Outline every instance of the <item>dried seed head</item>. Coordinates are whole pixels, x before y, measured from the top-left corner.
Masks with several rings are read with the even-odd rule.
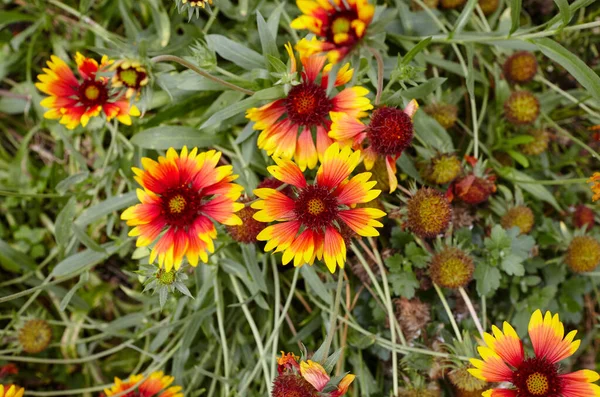
[[[445,104],[433,104],[428,106],[424,108],[425,112],[435,119],[441,125],[446,129],[449,129],[453,127],[458,117],[458,109],[455,105]]]
[[[47,321],[39,319],[27,321],[19,331],[18,339],[24,351],[28,353],[38,353],[44,351],[50,344],[52,337],[52,330]]]
[[[424,171],[424,178],[429,182],[437,184],[444,184],[452,182],[460,173],[462,169],[460,160],[453,154],[441,154],[436,157],[432,158],[430,162]]]
[[[538,100],[530,91],[514,91],[504,104],[504,112],[508,121],[516,125],[522,125],[531,124],[538,118],[540,111],[540,105]]]
[[[430,188],[420,188],[417,192],[407,203],[408,215],[408,225],[411,231],[421,238],[432,238],[444,232],[449,225],[452,215],[452,208],[448,200],[445,195],[434,189]]]
[[[466,286],[471,280],[474,270],[474,266],[472,258],[463,251],[455,247],[449,247],[440,252],[433,257],[431,261],[429,270],[432,278],[435,283],[446,288],[450,288],[454,289]]]
[[[573,215],[573,223],[576,228],[581,228],[585,226],[585,230],[591,229],[595,224],[595,215],[593,210],[588,207],[584,205],[577,206]]]
[[[456,9],[462,7],[466,2],[466,0],[441,0],[440,4],[442,8],[447,9]]]
[[[600,262],[600,244],[594,237],[588,236],[578,236],[573,238],[568,248],[566,258],[566,263],[573,272],[580,273],[590,272],[596,268]]]
[[[417,338],[429,323],[431,319],[430,310],[430,306],[417,298],[411,299],[410,300],[403,297],[393,300],[395,307],[395,313],[403,332],[404,336],[409,340]]]
[[[532,80],[536,75],[538,68],[537,60],[533,53],[526,51],[519,51],[508,58],[504,64],[503,68],[505,77],[510,81],[516,83],[526,83]]]
[[[465,365],[454,369],[448,373],[448,377],[450,381],[458,390],[466,392],[471,392],[483,389],[487,384],[485,381],[476,378],[468,372],[468,368],[470,368],[470,366]]]
[[[469,175],[459,179],[453,185],[453,189],[454,195],[465,203],[474,205],[482,203],[488,200],[489,196],[496,191],[496,186],[491,178],[485,178],[477,177],[474,175]]]
[[[488,16],[494,13],[497,9],[499,5],[499,0],[479,0],[479,5],[483,12],[485,16]]]
[[[268,225],[253,218],[253,217],[257,210],[252,208],[248,205],[247,205],[236,213],[242,221],[242,225],[226,226],[226,230],[235,241],[248,244],[257,242],[256,236]],[[239,201],[246,203],[245,202],[251,201],[248,197]]]
[[[533,213],[531,209],[525,206],[517,206],[508,210],[502,218],[501,220],[501,224],[504,229],[509,229],[516,226],[520,228],[520,234],[527,234],[531,231],[535,221]]]
[[[529,133],[534,139],[534,140],[526,144],[521,145],[521,149],[523,154],[530,155],[538,155],[546,151],[548,147],[550,136],[549,132],[543,129],[534,129]]]
[[[319,397],[318,391],[307,381],[302,376],[295,374],[284,374],[277,377],[274,381],[271,396],[274,397]]]

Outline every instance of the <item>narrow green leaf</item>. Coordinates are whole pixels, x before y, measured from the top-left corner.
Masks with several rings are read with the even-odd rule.
[[[569,5],[570,13],[572,15],[581,8],[589,6],[595,3],[598,0],[577,0]],[[562,19],[562,13],[557,14],[559,15],[554,16],[551,20],[546,23],[547,28],[545,29],[547,30],[556,28],[555,24]]]
[[[90,268],[106,259],[111,255],[117,252],[122,247],[112,242],[101,245],[106,252],[98,252],[88,249],[84,250],[66,258],[57,264],[50,275],[56,277],[61,277],[73,274]]]
[[[520,26],[520,21],[522,5],[522,0],[509,0],[509,3],[511,11],[511,25],[510,34],[514,33]]]
[[[72,229],[74,233],[78,240],[88,248],[94,251],[101,252],[105,252],[104,248],[97,243],[86,233],[84,229],[76,223],[72,223]]]
[[[282,2],[272,11],[267,20],[267,25],[270,32],[275,41],[277,40],[278,32],[279,25],[282,12],[286,2]]]
[[[511,157],[525,168],[529,168],[529,162],[526,156],[514,150],[508,150],[507,152]]]
[[[270,31],[266,22],[263,17],[259,11],[257,11],[257,23],[260,40],[263,54],[265,58],[265,66],[270,69],[270,64],[268,59],[268,55],[279,59],[279,52],[274,38]]]
[[[554,1],[557,5],[559,9],[559,14],[562,20],[564,26],[568,25],[570,21],[572,16],[568,1],[566,0],[554,0]]]
[[[76,197],[71,197],[67,203],[59,213],[56,219],[55,224],[55,228],[54,232],[56,240],[58,246],[65,248],[72,233],[72,227],[75,215],[76,203]]]
[[[37,266],[34,260],[28,256],[21,252],[13,248],[4,241],[0,239],[0,266],[7,271],[23,273],[22,272],[35,269]]]
[[[550,204],[559,211],[563,211],[555,198],[545,186],[536,183],[535,179],[524,173],[508,167],[504,167],[504,168],[497,170],[501,177],[505,178],[529,193],[533,196]]]
[[[468,0],[467,4],[465,5],[454,26],[453,33],[458,33],[462,32],[473,12],[479,0]]]
[[[264,59],[262,55],[224,36],[216,34],[206,35],[206,42],[210,48],[224,58],[247,70],[262,68],[264,68]]]
[[[331,296],[325,285],[317,275],[314,268],[306,265],[301,267],[301,271],[304,279],[312,291],[324,302],[330,305],[334,303]]]
[[[470,71],[474,71],[473,59],[474,57],[474,49],[472,44],[466,44],[467,58],[467,69]],[[467,90],[471,99],[475,98],[474,83],[474,73],[468,73],[466,80]]]
[[[585,62],[556,42],[548,38],[533,39],[533,43],[549,58],[566,69],[588,92],[588,93],[598,101],[600,101],[600,78]]]
[[[59,194],[64,195],[68,191],[70,187],[75,185],[86,180],[89,175],[89,172],[86,171],[78,173],[69,176],[61,181],[56,185],[55,189]]]
[[[22,13],[15,11],[0,11],[0,26],[18,22],[33,21],[37,19],[35,16]]]
[[[423,39],[408,52],[402,57],[402,61],[399,63],[404,66],[408,65],[415,56],[426,48],[430,43],[432,39],[432,37],[428,37],[424,39]]]
[[[214,134],[210,134],[200,129],[190,127],[178,126],[160,126],[148,129],[138,133],[132,137],[131,142],[139,147],[147,149],[160,149],[165,150],[171,148],[180,149],[186,145],[190,147],[206,148],[218,144],[222,141],[222,137]]]
[[[93,222],[98,220],[111,213],[132,205],[138,202],[136,195],[136,192],[130,192],[128,193],[114,196],[104,201],[89,208],[82,212],[75,222],[82,227],[90,224]]]

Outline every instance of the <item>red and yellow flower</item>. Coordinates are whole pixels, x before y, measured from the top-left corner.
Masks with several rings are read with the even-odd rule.
[[[213,252],[217,232],[213,222],[217,222],[226,225],[240,225],[242,220],[234,213],[244,207],[243,203],[236,202],[244,189],[233,182],[238,176],[232,174],[232,165],[217,166],[222,153],[213,150],[199,153],[196,147],[189,152],[184,146],[179,155],[172,147],[167,152],[166,157],[159,157],[158,162],[148,158],[141,158],[143,170],[134,167],[135,179],[144,189],[137,189],[137,195],[141,203],[133,206],[124,211],[121,216],[130,226],[134,226],[129,235],[138,237],[136,246],[147,246],[158,240],[151,251],[149,263],[153,263],[158,256],[159,266],[167,271],[180,268],[184,255],[192,266],[197,266],[199,258],[206,263],[208,259],[208,252]]]
[[[144,381],[144,375],[140,374],[132,375],[125,381],[115,377],[113,386],[109,389],[104,389],[105,396],[109,397],[127,390],[140,383],[134,390],[124,395],[127,397],[175,397],[183,397],[182,386],[174,386],[168,387],[174,382],[174,377],[166,375],[161,371],[151,373]]]
[[[309,184],[298,165],[289,160],[275,159],[277,165],[268,167],[269,172],[279,180],[293,187],[293,191],[290,195],[271,188],[257,189],[253,193],[261,199],[252,204],[253,208],[260,210],[254,215],[255,219],[264,222],[281,222],[267,227],[257,236],[257,240],[266,241],[265,251],[284,252],[282,261],[284,265],[293,260],[296,267],[307,263],[312,265],[316,259],[324,261],[329,270],[333,273],[338,265],[343,269],[346,258],[346,244],[343,229],[348,228],[360,236],[375,236],[380,235],[375,228],[383,225],[375,219],[385,216],[383,211],[373,208],[354,208],[357,204],[370,202],[380,194],[380,190],[373,190],[376,181],[368,181],[372,174],[367,172],[348,178],[360,161],[360,151],[353,152],[349,147],[340,150],[339,144],[334,143],[326,150],[314,184]]]
[[[100,76],[98,72],[106,71],[113,62],[106,56],[102,57],[100,64],[94,59],[85,57],[77,51],[75,58],[80,78],[77,78],[67,64],[61,59],[53,55],[47,63],[48,67],[43,69],[45,73],[38,75],[39,82],[35,84],[38,89],[44,93],[50,95],[41,101],[41,105],[49,109],[43,116],[49,119],[57,119],[69,129],[74,129],[80,124],[85,127],[91,118],[99,116],[102,111],[108,121],[116,117],[120,122],[127,125],[131,124],[131,116],[140,116],[139,109],[120,93],[111,91],[110,81],[108,77]]]
[[[381,157],[385,158],[385,162],[389,181],[390,193],[396,190],[398,184],[396,176],[396,162],[402,153],[411,143],[414,135],[412,119],[418,108],[417,100],[412,100],[403,110],[389,107],[381,107],[374,111],[369,125],[365,125],[357,119],[348,117],[344,113],[331,112],[331,118],[333,122],[329,133],[329,137],[346,145],[357,147],[366,146],[363,151],[365,168],[369,170],[373,168],[376,160]]]
[[[315,167],[332,141],[327,135],[331,125],[330,112],[344,114],[351,118],[363,117],[372,106],[367,96],[369,90],[359,86],[346,88],[330,98],[326,90],[328,85],[330,65],[324,68],[326,58],[322,56],[313,56],[300,59],[303,66],[302,80],[299,84],[292,87],[286,97],[277,100],[259,108],[252,108],[247,111],[246,117],[255,123],[253,129],[261,131],[258,140],[258,147],[267,151],[268,155],[285,159],[294,159],[302,170]],[[347,63],[338,72],[334,84],[334,88],[344,85],[352,79],[353,71]],[[292,61],[291,72],[296,72],[295,59],[289,44],[286,48]],[[313,132],[316,136],[316,146],[313,137]]]
[[[25,389],[21,387],[14,385],[4,385],[0,384],[0,397],[22,397],[24,393]]]
[[[588,179],[588,183],[592,183],[591,189],[594,194],[592,200],[596,201],[600,199],[600,172],[596,172]]]
[[[333,391],[327,392],[322,392],[330,383],[331,379],[324,367],[320,363],[310,360],[298,362],[299,358],[291,353],[285,355],[282,351],[282,357],[278,358],[278,371],[279,375],[274,382],[271,397],[288,397],[292,396],[313,397],[340,397],[346,394],[350,385],[356,377],[352,374],[346,374],[337,385],[330,385],[335,387]]]
[[[564,374],[559,372],[558,362],[572,356],[580,346],[580,340],[574,341],[576,331],[569,332],[565,337],[563,324],[559,319],[558,314],[552,315],[549,311],[544,314],[538,309],[531,317],[528,329],[535,356],[526,358],[522,342],[511,325],[504,321],[503,330],[496,327],[492,327],[493,335],[484,333],[485,346],[477,348],[483,360],[471,359],[474,369],[468,369],[472,375],[488,382],[508,382],[514,386],[509,389],[490,389],[482,394],[487,397],[600,397],[600,386],[594,384],[600,377],[595,371],[583,370]]]
[[[302,39],[295,48],[304,56],[309,56],[320,53],[327,53],[328,58],[331,63],[337,63],[349,53],[360,41],[365,35],[374,15],[375,7],[366,0],[297,0],[297,5],[303,14],[292,21],[291,27],[295,29],[308,30],[317,36],[310,40]]]

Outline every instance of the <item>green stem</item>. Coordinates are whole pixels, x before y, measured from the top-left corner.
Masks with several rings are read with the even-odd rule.
[[[210,74],[198,68],[198,67],[182,58],[172,55],[158,55],[160,56],[152,57],[150,61],[154,63],[165,62],[175,62],[180,64],[202,76],[226,87],[236,91],[241,92],[247,95],[253,95],[255,91],[248,90],[228,82]]]
[[[462,343],[462,336],[459,329],[453,314],[443,293],[439,286],[436,283],[432,283],[439,297],[452,325],[454,332],[458,341]]]
[[[279,272],[277,267],[277,263],[274,256],[270,256],[273,275],[275,302],[275,306],[273,322],[273,330],[277,329],[277,324],[279,323],[280,315],[279,317],[281,302],[281,294],[280,287]],[[275,358],[277,354],[278,342],[278,338],[274,338],[272,345],[271,354],[271,378],[274,379],[276,375],[277,361]],[[267,349],[269,344],[267,343]]]
[[[217,318],[219,334],[221,342],[221,346],[223,353],[223,358],[224,374],[226,378],[229,378],[230,373],[229,352],[226,335],[224,327],[223,315],[224,309],[223,302],[223,298],[222,294],[220,290],[218,278],[216,276],[213,278],[214,284],[214,295],[217,308]],[[226,395],[229,395],[230,391],[229,388],[229,384],[225,384]]]
[[[338,274],[338,279],[336,292],[334,302],[333,312],[331,316],[329,328],[325,342],[324,346],[324,350],[325,358],[329,356],[330,347],[334,337],[336,326],[337,320],[336,318],[339,312],[339,311],[343,281],[344,272],[343,268],[340,268]]]
[[[484,335],[484,331],[480,321],[472,303],[468,295],[463,287],[459,287],[459,291],[465,303],[478,331],[479,331],[481,337],[482,339]]]
[[[372,53],[376,60],[378,73],[377,74],[377,88],[375,102],[375,106],[379,105],[383,88],[384,72],[384,62],[382,57],[380,53],[374,48],[368,47],[368,50]]]
[[[563,134],[590,153],[594,157],[598,160],[600,160],[600,155],[594,150],[589,146],[579,139],[574,136],[568,131],[564,129],[560,126],[545,113],[542,113],[542,117],[554,128]]]

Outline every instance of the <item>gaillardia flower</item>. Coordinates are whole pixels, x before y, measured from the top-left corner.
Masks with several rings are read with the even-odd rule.
[[[437,284],[446,288],[454,289],[466,286],[471,280],[475,268],[473,262],[472,258],[459,248],[455,247],[448,247],[435,255],[431,261],[429,270],[433,281]]]
[[[558,314],[552,315],[549,311],[544,315],[538,309],[531,317],[528,329],[534,353],[534,357],[525,357],[523,343],[511,325],[504,321],[503,332],[496,326],[492,327],[493,335],[485,332],[484,339],[486,346],[477,347],[483,360],[475,359],[470,360],[476,369],[468,369],[473,376],[491,383],[508,382],[514,386],[509,389],[491,389],[483,393],[483,397],[600,397],[600,387],[592,383],[599,379],[598,373],[590,370],[582,370],[571,373],[560,373],[558,362],[572,356],[580,346],[580,341],[573,341],[577,331],[572,331],[565,336],[563,323],[559,319]]]
[[[0,384],[0,397],[22,397],[25,391],[25,389],[15,385],[4,385]]]
[[[532,230],[535,220],[534,215],[531,209],[525,206],[521,205],[510,208],[504,215],[501,220],[501,224],[504,229],[509,229],[516,226],[520,228],[520,234],[528,234]]]
[[[109,121],[116,117],[122,124],[131,125],[131,116],[139,116],[140,112],[136,106],[130,104],[129,100],[118,93],[114,93],[111,89],[110,81],[108,77],[99,76],[97,72],[106,71],[109,65],[113,63],[107,56],[103,56],[100,64],[94,59],[85,57],[77,51],[75,59],[81,80],[77,78],[65,62],[56,56],[51,56],[51,60],[47,62],[48,68],[43,69],[45,73],[38,75],[39,82],[34,85],[41,91],[50,96],[41,101],[42,106],[50,109],[43,116],[49,119],[60,119],[60,123],[65,125],[69,129],[74,129],[80,124],[85,127],[91,118],[99,115],[102,111]]]
[[[514,91],[504,103],[504,113],[508,121],[516,125],[522,125],[531,124],[538,118],[540,111],[540,104],[535,95],[528,91]]]
[[[588,179],[587,183],[592,183],[591,189],[594,194],[592,200],[596,201],[600,199],[600,172],[596,172]]]
[[[244,207],[243,203],[236,202],[244,188],[231,182],[238,177],[232,174],[232,165],[216,166],[222,154],[213,150],[199,153],[196,147],[190,153],[185,145],[179,154],[171,147],[167,152],[166,157],[159,157],[158,162],[148,158],[141,158],[143,170],[134,167],[135,179],[144,189],[137,189],[137,194],[141,204],[134,205],[123,212],[121,217],[130,226],[136,226],[129,232],[129,236],[138,236],[136,246],[147,246],[158,239],[151,252],[149,262],[153,263],[158,256],[159,266],[169,272],[172,268],[179,269],[185,255],[192,266],[197,266],[199,258],[206,263],[208,259],[208,252],[214,252],[213,240],[217,234],[213,221],[226,225],[241,225],[241,219],[234,213]]]
[[[532,80],[536,75],[538,68],[537,60],[534,54],[528,51],[519,51],[508,58],[504,64],[503,68],[505,77],[512,82],[517,83],[526,83]]]
[[[116,62],[111,66],[110,70],[114,72],[111,83],[114,88],[126,87],[126,98],[130,98],[139,93],[141,89],[147,85],[149,81],[149,75],[147,70],[139,61],[124,59],[126,60],[120,60]]]
[[[595,224],[595,215],[594,211],[585,205],[582,204],[577,206],[573,214],[573,223],[576,228],[581,228],[585,227],[585,230],[590,230]]]
[[[332,384],[332,380],[322,365],[316,362],[310,360],[298,362],[299,358],[291,353],[285,355],[282,351],[282,357],[278,358],[278,377],[274,379],[271,397],[340,397],[346,394],[350,385],[356,377],[351,374],[345,375],[339,382]],[[333,391],[324,392],[326,388]]]
[[[380,194],[380,190],[372,190],[376,182],[369,180],[371,173],[365,172],[348,179],[350,175],[360,161],[360,152],[345,148],[341,150],[338,143],[334,143],[326,151],[321,165],[318,170],[315,184],[309,184],[298,166],[289,160],[275,159],[277,165],[268,167],[269,172],[278,179],[294,188],[292,194],[285,194],[274,189],[264,188],[255,190],[253,194],[262,199],[252,204],[253,208],[261,210],[254,215],[254,219],[264,222],[281,222],[267,227],[256,238],[261,241],[267,241],[265,252],[276,248],[276,252],[284,252],[282,261],[284,265],[293,260],[296,267],[307,263],[312,265],[315,259],[323,260],[332,274],[336,269],[336,264],[343,268],[346,260],[346,246],[341,227],[346,226],[359,236],[375,236],[380,235],[375,228],[384,226],[377,219],[386,215],[383,211],[373,208],[354,208],[357,204],[370,202]]]
[[[363,117],[372,106],[366,96],[369,92],[366,88],[358,86],[344,89],[331,98],[326,93],[329,78],[327,66],[321,75],[320,82],[318,78],[327,59],[322,56],[313,56],[301,59],[303,67],[302,82],[292,87],[287,96],[270,103],[260,108],[252,108],[247,111],[246,117],[255,123],[253,129],[261,131],[257,142],[259,148],[266,150],[268,155],[285,159],[294,159],[301,169],[314,168],[332,141],[327,135],[331,125],[330,112],[338,112],[353,118]],[[338,87],[349,82],[354,72],[347,63],[338,72],[334,85]],[[295,59],[290,47],[286,47],[292,60],[292,68],[291,72],[295,72]],[[313,136],[313,129],[316,136],[316,148]]]
[[[139,382],[142,381],[133,391],[124,395],[126,396],[145,397],[183,397],[182,388],[181,386],[174,386],[168,387],[174,382],[174,377],[166,375],[161,371],[151,373],[144,381],[141,380],[145,377],[142,374],[132,375],[125,381],[115,377],[113,386],[109,389],[104,389],[105,396],[109,397],[129,389]]]
[[[337,63],[353,49],[365,35],[366,31],[374,16],[375,7],[366,0],[297,0],[297,4],[303,15],[293,20],[290,26],[294,29],[305,29],[317,35],[311,40],[303,39],[297,44],[296,48],[303,57],[326,52],[330,63]]]
[[[382,107],[377,109],[372,113],[369,125],[364,125],[358,120],[342,113],[332,112],[330,117],[333,121],[329,137],[345,145],[350,145],[355,147],[366,146],[363,151],[365,169],[371,170],[378,158],[385,158],[385,162],[389,179],[390,193],[397,189],[396,162],[404,150],[410,146],[414,135],[412,119],[418,108],[417,100],[412,100],[403,110],[389,107]]]
[[[566,262],[571,270],[577,273],[583,273],[593,271],[600,263],[600,242],[591,236],[578,236],[573,238],[568,248],[566,258]]]
[[[28,320],[20,329],[18,337],[21,346],[24,351],[28,353],[39,353],[46,349],[50,344],[52,337],[52,330],[47,321],[40,319]]]
[[[432,238],[444,232],[448,227],[452,218],[452,208],[449,201],[445,195],[435,189],[429,188],[421,188],[416,193],[407,203],[408,221],[409,229],[418,236],[422,238]]]

